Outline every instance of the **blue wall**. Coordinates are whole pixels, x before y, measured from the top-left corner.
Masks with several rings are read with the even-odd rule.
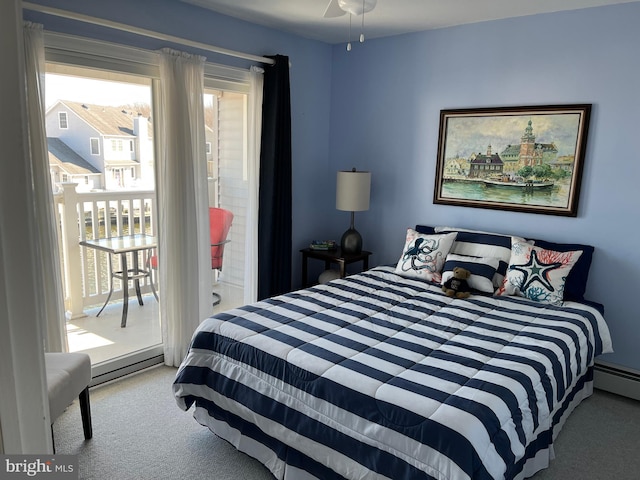
[[[601,359],[640,370],[640,315],[634,302],[640,279],[640,255],[635,244],[640,234],[639,196],[640,180],[637,139],[637,118],[640,107],[640,55],[636,52],[640,41],[640,2],[622,5],[488,22],[368,41],[347,53],[342,46],[334,46],[333,61],[330,160],[334,170],[355,167],[372,171],[372,198],[370,211],[356,214],[356,223],[364,238],[365,248],[375,252],[374,263],[395,263],[401,252],[406,228],[415,224],[448,225],[517,234],[554,241],[587,243],[596,246],[586,297],[604,304],[616,352]],[[593,103],[577,218],[487,210],[432,204],[440,109],[495,106],[563,104]],[[336,236],[347,220],[336,213]]]
[[[374,252],[371,264],[395,262],[400,254],[406,228],[416,223],[443,224],[511,233],[558,241],[589,243],[596,248],[586,296],[605,305],[616,352],[602,359],[640,370],[640,355],[635,350],[640,341],[640,317],[632,303],[640,269],[640,256],[632,250],[632,242],[640,233],[638,186],[640,170],[635,139],[640,99],[640,58],[635,47],[640,44],[640,31],[635,27],[640,14],[639,3],[482,23],[368,41],[347,53],[343,45],[331,46],[215,14],[177,1],[153,0],[90,2],[82,0],[36,0],[40,3],[257,55],[280,53],[291,57],[294,199],[293,286],[300,286],[298,250],[316,238],[339,238],[350,222],[347,213],[335,211],[335,171],[354,167],[373,172],[371,210],[356,214],[356,226],[363,233],[365,248]],[[571,218],[436,205],[432,202],[440,109],[566,103],[593,103],[578,217]],[[157,50],[167,43],[26,11],[25,18],[42,22],[47,30],[64,32]],[[213,62],[246,67],[248,62],[197,51]]]

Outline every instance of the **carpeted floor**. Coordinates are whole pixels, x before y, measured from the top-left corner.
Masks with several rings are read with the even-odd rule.
[[[54,424],[54,431],[57,454],[79,454],[79,478],[83,480],[161,480],[166,479],[273,480],[273,476],[261,464],[236,450],[193,419],[192,411],[184,412],[178,408],[172,394],[171,385],[177,369],[161,366],[91,390],[91,404],[94,433],[93,440],[84,441],[78,405],[74,403]],[[637,480],[640,475],[640,402],[597,390],[594,395],[582,403],[568,420],[556,443],[556,457],[550,468],[535,475],[533,480]]]
[[[84,480],[161,480],[165,479],[274,480],[270,472],[257,461],[239,452],[225,441],[220,439],[194,420],[192,410],[185,412],[176,405],[171,388],[176,372],[175,368],[162,366],[150,369],[134,375],[90,390],[93,436],[88,442],[84,440],[79,409],[76,401],[54,424],[54,436],[57,454],[79,454],[79,479]]]

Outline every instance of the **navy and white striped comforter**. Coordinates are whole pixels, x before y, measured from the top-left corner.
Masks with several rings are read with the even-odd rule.
[[[206,424],[222,422],[270,449],[282,462],[307,470],[319,478],[463,479],[522,478],[545,466],[553,454],[550,446],[565,417],[582,398],[590,393],[594,356],[611,351],[610,336],[603,318],[594,308],[573,303],[558,307],[507,297],[473,296],[465,300],[446,298],[438,286],[401,277],[385,266],[360,274],[215,315],[203,322],[194,336],[191,349],[178,372],[174,386],[177,403],[186,411],[195,401],[198,421]],[[281,479],[282,469],[276,465],[266,465]]]

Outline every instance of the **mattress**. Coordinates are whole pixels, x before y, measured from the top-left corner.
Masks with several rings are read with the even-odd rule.
[[[241,307],[205,319],[194,335],[190,349],[178,371],[173,388],[178,406],[187,411],[193,404],[196,420],[265,464],[277,478],[505,479],[524,478],[547,466],[553,455],[553,442],[569,412],[591,393],[594,357],[611,351],[611,339],[604,319],[598,310],[588,305],[567,301],[562,307],[542,304],[519,298],[475,295],[463,300],[445,296],[438,285],[398,276],[391,267],[378,267],[366,272]]]

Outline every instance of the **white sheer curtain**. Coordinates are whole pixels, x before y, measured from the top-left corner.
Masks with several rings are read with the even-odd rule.
[[[45,105],[44,93],[45,73],[44,38],[42,25],[29,22],[25,22],[23,29],[26,79],[29,145],[34,194],[34,207],[36,223],[37,262],[42,282],[43,307],[41,323],[43,327],[45,350],[51,352],[62,352],[68,349],[65,324],[65,317],[58,240],[49,167],[48,151],[44,119]]]
[[[244,289],[244,303],[251,303],[257,300],[258,271],[257,267],[258,245],[258,205],[260,148],[261,140],[264,69],[254,66],[250,70],[250,92],[248,114],[248,188],[245,254]]]
[[[186,354],[192,334],[202,320],[212,314],[211,280],[205,136],[203,100],[204,58],[166,49],[160,52],[160,90],[157,115],[160,132],[159,139],[159,153],[157,162],[159,221],[159,259],[160,311],[163,336],[165,365],[178,366]]]

